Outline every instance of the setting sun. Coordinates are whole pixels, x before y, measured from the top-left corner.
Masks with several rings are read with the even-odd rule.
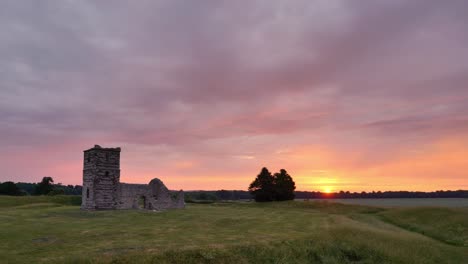
[[[324,187],[323,190],[324,193],[332,193],[332,189],[329,187]]]

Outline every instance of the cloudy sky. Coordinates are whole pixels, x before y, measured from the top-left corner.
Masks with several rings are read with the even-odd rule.
[[[125,182],[144,183],[155,177],[162,179],[171,189],[245,189],[264,165],[274,172],[284,167],[294,177],[298,190],[348,190],[352,191],[468,189],[468,2],[463,0],[400,0],[244,1],[148,1],[64,1],[0,0],[0,180],[36,182],[46,175],[64,184],[82,184],[82,151],[98,144],[107,147],[122,147],[121,180]]]

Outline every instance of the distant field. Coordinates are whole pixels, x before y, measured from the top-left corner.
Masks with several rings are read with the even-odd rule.
[[[302,202],[252,203],[234,203],[188,204],[187,209],[162,212],[134,211],[109,211],[89,212],[81,211],[76,205],[77,197],[0,197],[0,263],[7,263],[213,263],[465,263],[468,258],[468,208],[384,208],[317,201]]]
[[[367,206],[388,207],[464,207],[468,208],[468,199],[464,198],[389,198],[385,199],[321,199],[322,201],[326,201],[346,204],[363,205]]]

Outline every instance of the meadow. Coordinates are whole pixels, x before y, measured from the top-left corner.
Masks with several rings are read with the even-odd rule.
[[[369,198],[353,198],[351,199],[334,199],[331,201],[338,203],[360,205],[382,207],[464,207],[468,208],[468,199],[464,198]],[[305,199],[299,199],[303,201]]]
[[[300,201],[265,203],[230,202],[206,204],[187,204],[186,209],[155,212],[141,210],[88,212],[79,210],[80,197],[66,196],[46,197],[14,197],[0,196],[0,263],[221,263],[467,263],[468,257],[468,208],[428,207],[383,207],[343,204],[331,201]]]

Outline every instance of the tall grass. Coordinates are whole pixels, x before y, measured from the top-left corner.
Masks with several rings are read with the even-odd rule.
[[[468,208],[453,209],[449,208],[412,208],[410,209],[399,209],[389,210],[380,214],[383,220],[399,226],[408,230],[420,233],[433,238],[444,242],[450,244],[468,247]]]
[[[403,216],[412,214],[431,219],[431,213],[412,209],[404,211],[363,206],[345,205],[327,202],[227,203],[199,204],[188,204],[186,209],[165,211],[158,213],[138,210],[89,212],[79,210],[79,206],[68,206],[78,198],[53,197],[0,197],[0,254],[2,263],[178,263],[461,263],[468,258],[468,248],[457,244],[448,244],[441,240],[435,240],[430,236],[400,227],[402,223],[413,224],[425,231],[438,220],[438,210],[434,211],[433,221],[414,221]],[[449,223],[432,228],[435,235],[445,233],[455,226],[462,225],[463,229],[458,229],[458,236],[467,236],[466,225],[460,215],[465,211],[445,211],[444,216],[456,215],[456,217],[444,217]],[[400,225],[394,225],[390,218],[401,221]]]

